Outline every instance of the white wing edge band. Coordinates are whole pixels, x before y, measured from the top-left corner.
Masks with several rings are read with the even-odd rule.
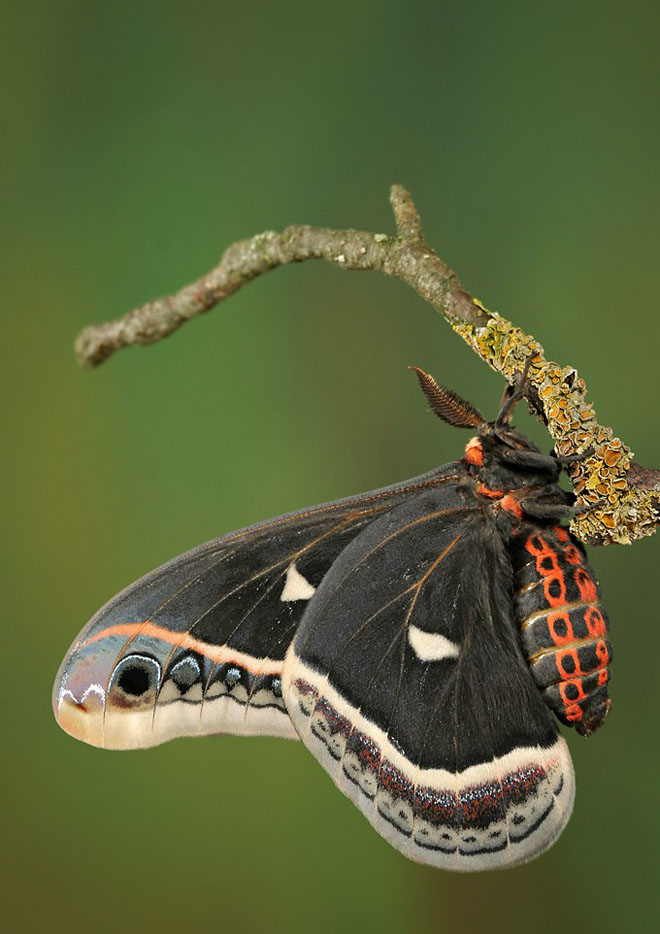
[[[555,842],[569,820],[574,803],[575,781],[571,758],[565,740],[560,735],[550,748],[519,747],[505,755],[455,773],[444,769],[420,769],[404,757],[392,744],[385,733],[365,717],[330,686],[326,678],[304,664],[295,654],[291,645],[285,663],[283,677],[284,698],[292,720],[301,738],[343,793],[350,798],[385,839],[408,858],[454,871],[476,871],[520,864],[541,855]],[[400,800],[378,789],[375,775],[361,772],[356,756],[345,752],[345,743],[339,739],[331,754],[327,732],[323,738],[322,713],[313,705],[303,712],[303,705],[311,700],[298,694],[295,681],[303,679],[342,716],[380,748],[381,762],[388,760],[416,787],[444,790],[456,796],[480,785],[496,782],[507,776],[534,766],[542,767],[547,776],[538,793],[520,807],[512,805],[507,810],[506,820],[485,831],[453,831],[455,851],[450,854],[426,847],[420,835],[438,833],[414,816],[408,803],[400,807]],[[504,850],[484,852],[488,830],[497,828],[504,831],[508,844]],[[351,781],[343,774],[347,767],[352,773]]]

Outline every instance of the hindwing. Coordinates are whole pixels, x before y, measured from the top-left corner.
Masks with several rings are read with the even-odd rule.
[[[282,516],[209,542],[172,560],[128,587],[99,611],[85,627],[64,660],[56,680],[53,699],[57,719],[68,732],[95,745],[116,748],[154,745],[176,736],[228,732],[248,734],[263,733],[297,738],[281,695],[281,671],[285,654],[309,601],[334,561],[349,542],[378,516],[422,491],[455,480],[463,469],[461,464],[450,465],[397,485]]]
[[[521,863],[550,847],[565,825],[572,809],[574,781],[571,759],[522,656],[514,624],[511,562],[490,513],[481,509],[469,489],[450,484],[422,492],[371,523],[346,546],[318,587],[290,646],[284,668],[283,691],[289,714],[301,738],[346,795],[356,803],[377,830],[408,857],[445,868],[471,870]]]

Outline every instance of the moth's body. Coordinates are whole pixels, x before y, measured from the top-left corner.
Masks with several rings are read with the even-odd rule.
[[[574,778],[570,755],[549,711],[584,734],[598,727],[608,711],[607,682],[611,652],[597,586],[580,547],[556,521],[571,512],[570,498],[556,483],[561,466],[508,426],[511,400],[494,423],[486,424],[475,410],[421,374],[420,381],[436,412],[453,424],[478,429],[461,460],[403,484],[285,516],[221,538],[173,560],[117,596],[91,620],[63,662],[54,690],[54,712],[65,730],[90,743],[111,748],[147,747],[176,736],[231,732],[301,738],[341,788],[390,842],[412,859],[455,870],[494,868],[523,862],[550,847],[565,825],[573,805]]]

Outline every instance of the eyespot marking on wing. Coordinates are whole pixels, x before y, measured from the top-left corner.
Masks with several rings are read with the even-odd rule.
[[[308,600],[314,595],[316,588],[310,584],[298,570],[294,561],[287,569],[285,583],[280,599],[283,602],[288,602],[302,600]]]
[[[411,624],[408,629],[408,640],[415,653],[421,661],[439,661],[458,657],[460,650],[458,644],[439,633],[429,633]]]

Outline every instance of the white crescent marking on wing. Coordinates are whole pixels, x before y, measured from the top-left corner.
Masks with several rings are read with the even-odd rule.
[[[279,600],[284,602],[288,602],[300,600],[308,600],[314,595],[316,588],[309,583],[297,570],[294,562],[287,568],[285,584]]]
[[[459,645],[439,633],[431,633],[424,631],[411,624],[408,629],[408,639],[410,644],[420,660],[425,661],[437,661],[459,657]]]

